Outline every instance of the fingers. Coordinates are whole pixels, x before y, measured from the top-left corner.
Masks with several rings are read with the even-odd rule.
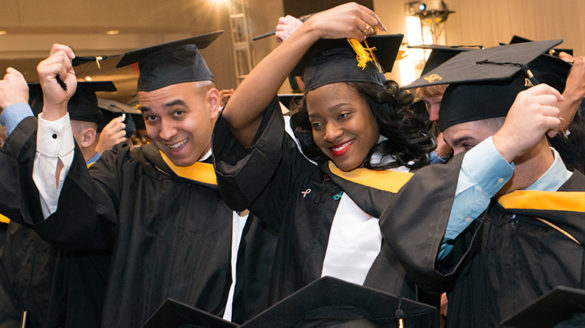
[[[108,133],[108,132],[112,135],[114,135],[120,132],[121,130],[123,133],[126,126],[123,122],[123,117],[120,116],[113,119],[104,127],[103,132]]]
[[[12,76],[23,79],[24,81],[24,77],[21,72],[20,72],[12,67],[8,67],[6,70],[5,78],[6,80],[6,77]]]
[[[540,84],[531,88],[526,91],[527,95],[533,96],[540,95],[551,95],[555,97],[557,101],[561,102],[563,98],[560,92],[544,83]]]
[[[365,23],[371,27],[371,32],[368,35],[372,34],[376,32],[376,28],[381,30],[383,31],[387,31],[387,29],[384,25],[381,20],[375,13],[375,12],[368,8],[364,6],[358,5],[361,13],[361,17],[364,21]],[[364,26],[364,29],[370,30],[370,29],[366,28],[369,26]]]
[[[58,51],[53,53],[50,57],[40,62],[37,68],[41,80],[46,79],[54,79],[57,74],[64,80],[67,78],[67,74],[73,69],[71,60],[65,51]]]
[[[66,45],[58,44],[57,43],[52,45],[49,56],[51,56],[56,53],[59,52],[64,52],[69,59],[70,60],[74,60],[72,59],[76,56],[75,55],[72,49]]]

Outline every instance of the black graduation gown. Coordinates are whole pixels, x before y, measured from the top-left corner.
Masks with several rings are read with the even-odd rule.
[[[378,189],[348,180],[332,173],[327,163],[318,168],[303,157],[292,138],[285,133],[283,119],[276,98],[267,109],[252,146],[248,150],[243,149],[231,134],[226,122],[220,117],[214,129],[213,149],[219,189],[227,203],[237,211],[247,207],[269,226],[279,233],[272,271],[268,304],[271,305],[320,277],[332,223],[339,201],[341,193],[346,192],[365,212],[377,218],[385,205],[394,197],[394,193]],[[365,285],[397,295],[415,299],[414,287],[404,280],[404,272],[391,250],[383,243],[382,249],[368,272]],[[381,174],[393,175],[410,178],[410,173],[385,171],[375,171]]]
[[[14,219],[7,226],[5,239],[0,252],[1,273],[0,274],[1,288],[4,292],[1,301],[1,307],[11,309],[0,313],[0,322],[2,327],[20,327],[23,309],[27,309],[27,327],[99,327],[105,287],[108,272],[109,254],[103,251],[67,251],[51,245],[31,229],[16,222],[21,221],[18,191],[16,162],[13,157],[17,150],[14,146],[19,143],[11,140],[21,138],[29,134],[24,130],[36,124],[36,120],[31,118],[9,136],[7,147],[2,149],[0,156],[2,181],[0,187],[0,213],[4,213]]]
[[[231,280],[230,262],[232,222],[232,212],[222,200],[214,186],[176,176],[164,162],[155,146],[149,145],[131,150],[125,145],[119,145],[107,152],[88,170],[77,147],[72,165],[63,185],[58,204],[58,210],[46,220],[42,218],[38,193],[32,179],[32,168],[36,145],[35,126],[28,126],[29,135],[18,153],[18,175],[22,198],[24,220],[46,239],[59,246],[74,249],[112,250],[112,259],[102,318],[102,327],[140,327],[167,297],[172,298],[218,315],[223,313]]]
[[[391,208],[381,216],[382,230],[413,279],[420,284],[436,290],[447,290],[449,299],[449,305],[447,322],[448,327],[500,327],[499,322],[518,311],[538,297],[558,285],[585,288],[585,197],[585,176],[577,172],[556,192],[542,192],[516,191],[491,202],[487,210],[478,218],[455,240],[452,252],[443,261],[435,261],[446,228],[455,192],[456,184],[463,156],[457,156],[447,165],[435,165],[421,169],[400,192],[396,202],[402,205]],[[561,231],[569,233],[577,242],[566,236]],[[554,225],[557,229],[545,223],[542,219]],[[562,201],[553,197],[562,197]],[[549,208],[537,208],[544,205]]]

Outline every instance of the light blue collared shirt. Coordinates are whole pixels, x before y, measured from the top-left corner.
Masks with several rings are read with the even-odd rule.
[[[445,156],[438,156],[435,151],[432,151],[429,156],[429,164],[444,164],[448,161],[450,156],[449,155]]]
[[[98,152],[96,152],[90,159],[86,161],[86,165],[88,166],[96,162],[101,156],[102,155]]]
[[[27,117],[34,116],[29,104],[25,103],[15,103],[8,106],[4,109],[0,115],[0,124],[5,127],[7,136],[11,133],[18,124]]]
[[[460,171],[454,201],[445,234],[438,255],[438,259],[444,258],[451,250],[453,246],[445,241],[453,240],[468,227],[470,223],[488,208],[491,199],[509,180],[513,174],[514,166],[506,161],[497,150],[494,145],[491,136],[465,154]],[[554,162],[545,173],[525,190],[532,190],[555,191],[571,177],[572,173],[567,170],[557,151],[552,148],[554,156]]]

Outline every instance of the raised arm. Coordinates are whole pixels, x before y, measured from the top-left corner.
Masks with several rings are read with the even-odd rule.
[[[585,56],[575,57],[575,59],[571,71],[567,79],[566,86],[563,95],[564,100],[559,103],[560,115],[562,122],[561,129],[565,130],[573,119],[575,114],[577,111],[581,102],[585,97]]]
[[[33,177],[41,198],[41,206],[44,218],[56,211],[57,203],[64,179],[60,178],[67,174],[73,158],[74,145],[73,134],[67,113],[67,103],[76,90],[77,84],[71,61],[75,55],[69,47],[55,43],[51,49],[49,57],[41,62],[37,67],[40,81],[43,92],[43,111],[39,116],[39,122],[37,134],[37,155],[34,162]]]
[[[8,67],[3,80],[0,80],[0,125],[5,126],[7,135],[9,135],[16,126],[25,118],[33,115],[32,111],[28,105],[29,89],[26,81],[23,75],[18,71],[12,67]]]
[[[240,144],[245,147],[249,147],[260,124],[263,111],[274,97],[283,82],[295,66],[312,44],[321,38],[354,38],[362,41],[367,35],[374,33],[375,28],[386,30],[376,14],[366,7],[353,3],[348,3],[314,15],[303,24],[285,41],[274,50],[259,63],[237,89],[223,111],[223,116],[229,125],[232,132]]]
[[[71,61],[75,56],[71,48],[60,44],[54,44],[50,51],[49,57],[39,63],[37,69],[43,93],[43,119],[50,121],[54,121],[66,115],[67,113],[67,103],[76,90],[77,85],[75,73]],[[65,88],[59,83],[57,77],[65,84]]]

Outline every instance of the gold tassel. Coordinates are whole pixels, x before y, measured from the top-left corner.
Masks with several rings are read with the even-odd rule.
[[[374,47],[370,48],[364,39],[365,48],[357,39],[349,38],[348,42],[356,54],[357,66],[363,70],[364,70],[368,62],[374,62],[381,74],[383,73],[380,65],[376,57],[373,52],[377,49]]]

